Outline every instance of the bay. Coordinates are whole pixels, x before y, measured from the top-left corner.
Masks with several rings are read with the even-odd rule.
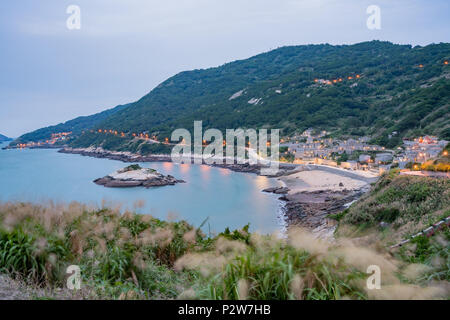
[[[221,232],[227,227],[238,229],[250,222],[250,230],[266,234],[280,230],[282,226],[279,217],[281,205],[277,195],[260,192],[262,189],[280,185],[273,179],[250,174],[233,172],[227,169],[210,167],[205,165],[174,164],[167,162],[143,163],[141,166],[155,169],[165,175],[169,174],[187,182],[175,185],[148,189],[142,188],[105,188],[92,183],[94,179],[104,176],[127,165],[119,161],[100,159],[60,153],[53,149],[19,149],[15,150],[0,150],[0,201],[20,201],[44,204],[50,201],[58,203],[68,203],[75,201],[100,207],[105,203],[109,206],[120,207],[122,211],[130,210],[145,214],[150,214],[161,219],[185,220],[196,227],[207,219],[204,229],[214,232]]]

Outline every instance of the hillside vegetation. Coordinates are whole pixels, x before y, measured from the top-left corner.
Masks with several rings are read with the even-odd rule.
[[[450,216],[450,180],[416,176],[400,175],[398,171],[394,170],[387,174],[385,174],[372,188],[371,192],[367,193],[357,202],[349,208],[337,216],[342,225],[357,226],[359,231],[372,228],[382,228],[378,226],[383,223],[390,225],[383,230],[393,240],[400,240],[408,236],[415,234],[443,218]]]
[[[53,133],[68,132],[72,132],[73,137],[79,137],[84,130],[88,130],[96,126],[114,113],[126,108],[129,105],[120,105],[116,107],[93,115],[87,116],[82,116],[57,125],[42,128],[32,132],[23,135],[17,139],[13,141],[13,145],[21,143],[25,143],[31,141],[37,142],[37,141],[50,139],[50,138]]]
[[[0,205],[0,271],[46,289],[48,295],[37,298],[102,298],[127,299],[314,299],[427,299],[448,297],[449,293],[445,286],[448,276],[448,268],[427,266],[417,261],[408,261],[393,257],[382,247],[357,246],[349,240],[342,239],[333,244],[323,242],[300,230],[291,230],[286,239],[248,233],[248,227],[232,232],[228,229],[219,235],[206,235],[184,222],[164,222],[148,215],[122,214],[109,208],[93,209],[74,203],[67,206],[39,206],[23,203],[8,203]],[[70,265],[77,265],[81,267],[82,291],[72,291],[65,289],[54,296],[51,289],[65,287],[66,269]],[[382,290],[370,290],[366,287],[367,267],[374,264],[380,266],[382,273]]]
[[[336,135],[372,135],[377,143],[391,147],[400,144],[400,137],[432,134],[450,140],[450,65],[443,63],[450,59],[450,44],[444,43],[425,46],[396,45],[388,42],[373,41],[350,45],[308,45],[284,47],[243,60],[233,62],[214,68],[182,72],[165,81],[139,100],[88,126],[94,129],[111,129],[127,133],[149,132],[162,140],[177,128],[192,129],[194,120],[203,120],[204,128],[214,127],[223,130],[227,128],[281,128],[284,135],[290,135],[310,127],[325,129]],[[111,143],[112,137],[99,137],[89,131],[85,136],[74,142],[74,146],[101,145],[105,143],[116,149],[124,148],[132,137]],[[319,79],[336,80],[336,83],[322,84],[314,81]],[[392,138],[387,137],[395,130],[399,134]],[[34,139],[37,135],[31,134],[24,139]]]

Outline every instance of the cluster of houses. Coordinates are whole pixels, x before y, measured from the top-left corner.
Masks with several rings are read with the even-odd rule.
[[[404,168],[407,163],[422,163],[426,162],[431,159],[438,157],[439,155],[448,143],[448,141],[444,140],[440,140],[434,136],[425,136],[409,140],[403,139],[403,148],[400,148],[395,160],[398,162],[400,168]]]
[[[437,157],[444,148],[448,142],[432,136],[421,137],[413,140],[404,140],[404,145],[396,150],[386,150],[384,147],[367,143],[370,137],[363,137],[356,139],[351,139],[343,140],[330,138],[326,138],[327,132],[314,133],[313,129],[308,129],[300,135],[292,137],[286,141],[282,140],[280,146],[287,147],[287,151],[295,157],[294,163],[303,164],[321,164],[339,167],[352,170],[369,170],[381,173],[390,169],[393,164],[398,165],[402,170],[409,162],[418,163],[423,163],[430,159]]]
[[[330,138],[327,131],[316,132],[312,129],[308,129],[301,134],[281,140],[280,147],[287,147],[287,152],[294,156],[294,163],[301,164],[320,164],[333,166],[351,170],[369,170],[380,173],[388,170],[394,165],[398,166],[400,169],[404,169],[408,163],[421,164],[438,157],[449,141],[441,140],[434,136],[426,136],[413,139],[403,139],[403,146],[399,147],[395,150],[387,150],[381,146],[369,144],[370,137],[363,137],[356,139],[349,139],[345,140]],[[16,148],[26,148],[53,145],[68,139],[72,132],[61,132],[52,134],[49,140],[34,142],[29,142],[25,144],[18,144]],[[149,137],[148,133],[137,134],[133,133],[133,137],[138,137],[146,139],[156,139],[156,137]],[[110,133],[123,136],[126,134],[115,131],[98,129],[99,133]],[[167,137],[165,143],[169,143]],[[398,134],[393,131],[392,135]]]
[[[361,75],[357,74],[355,75],[348,76],[346,77],[342,77],[334,79],[314,79],[314,82],[318,84],[326,85],[330,85],[342,82],[346,80],[360,79],[361,77]]]
[[[52,134],[50,139],[46,140],[42,140],[35,142],[31,141],[27,143],[19,144],[17,144],[16,148],[21,148],[40,147],[47,146],[56,144],[57,142],[61,142],[67,140],[68,138],[72,133],[73,132],[62,132],[58,133],[54,133]]]

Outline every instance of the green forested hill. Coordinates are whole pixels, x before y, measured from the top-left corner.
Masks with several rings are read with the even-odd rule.
[[[373,41],[350,45],[312,45],[284,47],[243,60],[228,63],[220,67],[179,73],[162,83],[141,99],[116,112],[95,124],[93,128],[112,129],[129,133],[148,131],[162,138],[170,136],[170,132],[176,128],[192,128],[194,120],[203,120],[204,128],[214,127],[219,129],[245,127],[259,128],[263,127],[278,128],[286,135],[311,127],[325,129],[336,135],[372,135],[377,142],[387,146],[399,143],[399,137],[408,135],[431,134],[450,139],[450,66],[443,63],[450,58],[450,44],[445,43],[429,45],[425,47],[393,44],[388,42]],[[75,141],[75,145],[101,144],[105,138],[89,133]],[[344,81],[330,84],[321,84],[314,79],[336,80],[340,78]],[[399,131],[399,136],[391,141],[387,135],[393,131]],[[110,146],[119,147],[124,145],[118,141]]]
[[[82,116],[66,122],[56,125],[43,128],[37,130],[23,135],[17,139],[12,142],[12,144],[25,143],[30,141],[34,141],[45,140],[50,138],[52,133],[65,132],[73,132],[73,135],[76,137],[80,136],[83,130],[87,130],[93,128],[106,119],[114,113],[126,108],[129,104],[125,105],[120,105],[114,108],[106,110],[102,112],[89,116]]]

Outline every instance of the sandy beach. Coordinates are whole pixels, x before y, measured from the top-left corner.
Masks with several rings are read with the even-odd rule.
[[[349,171],[322,166],[305,166],[290,174],[285,174],[277,179],[288,189],[287,194],[279,199],[286,201],[285,214],[287,225],[292,226],[298,226],[309,229],[319,238],[326,239],[332,241],[334,237],[333,234],[336,227],[336,221],[326,218],[331,214],[335,214],[340,212],[346,208],[348,204],[356,200],[369,189],[370,183],[376,181],[377,177],[365,172]]]
[[[312,170],[308,171],[304,171],[281,177],[279,179],[284,185],[290,189],[289,194],[294,194],[300,192],[312,192],[322,190],[340,191],[347,190],[355,190],[360,189],[368,184],[364,179],[358,179],[347,177],[337,173],[333,173],[321,170]]]

